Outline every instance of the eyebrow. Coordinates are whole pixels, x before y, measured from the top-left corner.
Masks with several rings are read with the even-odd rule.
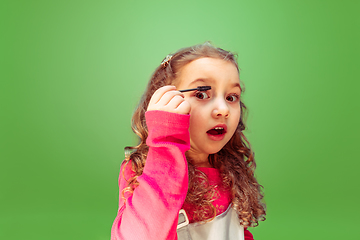
[[[201,82],[205,83],[208,82],[212,83],[215,81],[213,79],[207,78],[200,78],[198,79],[197,79],[190,83],[189,85],[196,84],[194,83]]]
[[[242,87],[241,89],[240,83],[236,83],[231,85],[233,87],[239,87],[241,92],[242,92]]]
[[[213,83],[216,81],[210,78],[200,78],[198,79],[197,79],[190,83],[189,86],[196,83],[200,82],[205,83]],[[242,87],[241,89],[240,83],[235,83],[230,86],[232,87],[239,87],[241,92],[242,92]]]

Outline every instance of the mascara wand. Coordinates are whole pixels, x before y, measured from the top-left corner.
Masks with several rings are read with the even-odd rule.
[[[189,89],[179,90],[179,92],[183,92],[196,91],[206,91],[211,89],[211,86],[199,86],[196,88]]]

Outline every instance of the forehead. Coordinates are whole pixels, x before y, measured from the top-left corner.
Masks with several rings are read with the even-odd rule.
[[[185,87],[189,86],[193,84],[202,84],[202,82],[214,85],[221,84],[227,84],[234,85],[240,82],[238,70],[233,62],[215,58],[200,58],[189,63],[184,66],[180,71],[177,77],[177,81],[179,86]]]

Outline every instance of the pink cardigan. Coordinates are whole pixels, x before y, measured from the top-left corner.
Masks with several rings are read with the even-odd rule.
[[[185,156],[185,152],[190,149],[189,124],[189,115],[176,114],[162,111],[150,111],[145,114],[149,134],[146,142],[149,147],[149,151],[144,169],[143,174],[137,178],[139,184],[131,195],[125,192],[126,204],[122,198],[122,190],[127,187],[127,181],[125,181],[135,174],[131,169],[131,162],[125,166],[124,175],[123,174],[124,163],[121,167],[119,179],[119,209],[111,230],[111,240],[176,240],[177,236],[176,232],[178,216],[179,211],[182,207],[188,190],[188,179],[187,162]],[[251,233],[245,229],[245,240],[249,240],[253,239]]]

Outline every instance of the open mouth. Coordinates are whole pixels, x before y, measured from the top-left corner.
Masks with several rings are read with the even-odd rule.
[[[215,127],[215,128],[208,130],[207,133],[211,135],[221,135],[226,133],[226,130],[222,127]]]

